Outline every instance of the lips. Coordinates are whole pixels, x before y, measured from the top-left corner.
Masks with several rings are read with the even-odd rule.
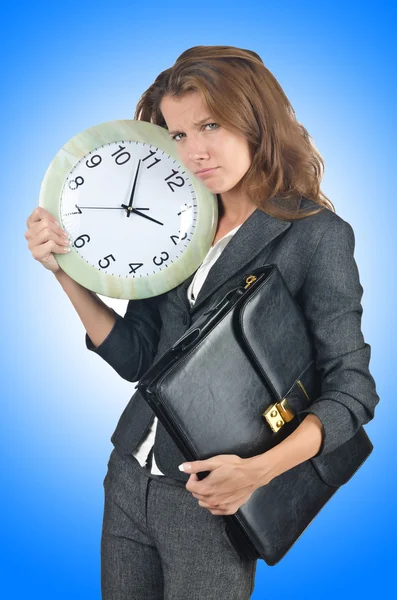
[[[212,173],[219,167],[214,167],[216,168],[212,168],[201,170],[195,173],[196,176],[201,176]]]

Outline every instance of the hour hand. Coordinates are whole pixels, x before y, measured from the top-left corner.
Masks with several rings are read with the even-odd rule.
[[[151,210],[147,207],[135,207],[135,210]],[[121,203],[121,208],[126,209],[130,208],[129,207],[128,205],[122,204]]]
[[[141,161],[139,158],[138,165],[135,175],[134,181],[131,192],[128,206],[126,208],[126,217],[130,217],[130,213],[132,212],[132,206],[135,192],[138,175],[141,163]]]

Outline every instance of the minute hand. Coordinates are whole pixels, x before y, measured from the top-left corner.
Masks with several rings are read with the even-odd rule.
[[[131,208],[130,211],[142,217],[150,220],[158,224],[163,225],[165,224],[159,221],[153,218],[139,212],[139,209],[137,209]]]

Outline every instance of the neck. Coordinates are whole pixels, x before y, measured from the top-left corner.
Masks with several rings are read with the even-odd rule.
[[[251,200],[245,199],[245,200],[240,197],[231,195],[228,192],[223,194],[217,194],[218,206],[218,220],[222,220],[223,223],[233,228],[242,223],[258,208]]]

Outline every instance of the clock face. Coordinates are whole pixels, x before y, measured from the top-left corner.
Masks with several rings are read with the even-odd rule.
[[[166,269],[184,253],[192,237],[197,219],[197,201],[194,188],[184,167],[164,151],[150,144],[139,141],[122,140],[98,146],[80,159],[70,171],[64,183],[60,200],[60,211],[62,223],[72,239],[73,249],[91,266],[110,275],[122,278],[146,277]],[[132,189],[135,184],[132,211],[128,210]]]
[[[60,149],[47,169],[41,185],[39,203],[59,221],[72,240],[71,253],[53,253],[61,268],[73,279],[87,289],[109,297],[123,299],[138,299],[156,296],[176,287],[194,272],[203,261],[211,245],[217,228],[218,208],[217,199],[198,178],[181,164],[174,142],[165,128],[145,121],[131,120],[116,120],[98,124],[83,131],[72,138]]]

